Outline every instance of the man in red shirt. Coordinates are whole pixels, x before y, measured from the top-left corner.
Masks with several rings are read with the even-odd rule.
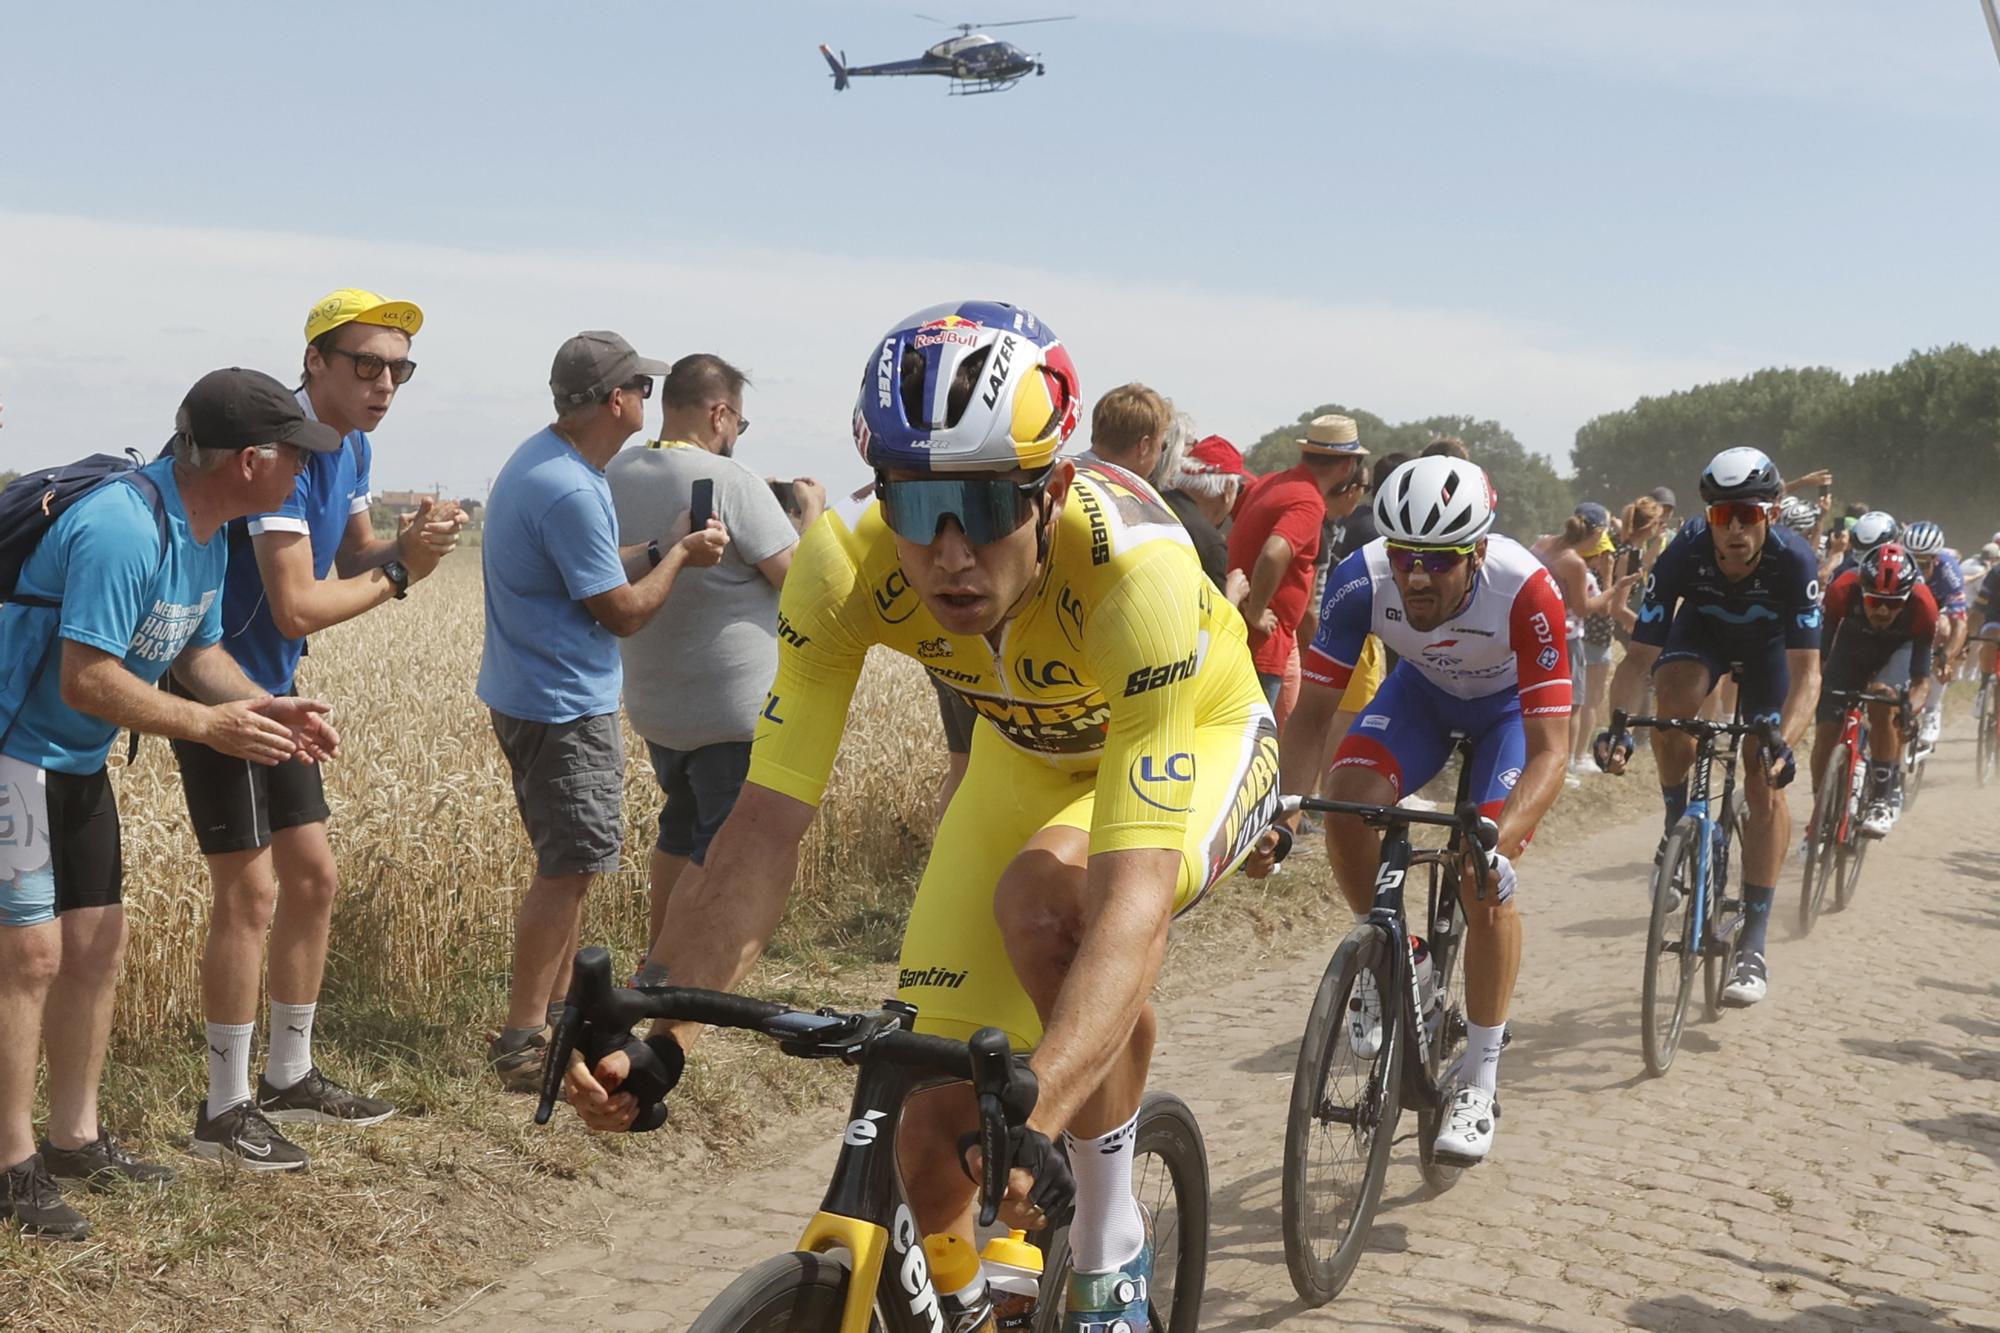
[[[1360,445],[1355,422],[1347,416],[1326,415],[1314,418],[1300,443],[1301,459],[1293,468],[1263,477],[1251,485],[1229,536],[1229,567],[1246,572],[1250,587],[1241,607],[1249,632],[1256,672],[1274,709],[1288,665],[1296,650],[1295,634],[1309,601],[1322,526],[1332,509],[1343,517],[1363,498],[1368,451]]]

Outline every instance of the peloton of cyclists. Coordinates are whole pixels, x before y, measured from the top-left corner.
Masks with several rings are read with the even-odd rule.
[[[1767,926],[1791,827],[1784,789],[1797,773],[1793,747],[1810,719],[1818,685],[1821,618],[1817,558],[1794,530],[1774,521],[1784,489],[1776,467],[1761,450],[1740,447],[1723,450],[1709,462],[1699,482],[1707,513],[1686,525],[1655,564],[1646,588],[1631,647],[1611,683],[1614,708],[1638,713],[1649,674],[1656,692],[1659,716],[1694,717],[1732,667],[1740,673],[1740,705],[1746,719],[1777,723],[1780,743],[1771,751],[1759,740],[1746,738],[1744,749],[1748,819],[1742,860],[1745,910],[1736,971],[1723,990],[1725,1002],[1737,1007],[1758,1003],[1768,994]],[[1683,732],[1657,729],[1651,735],[1668,831],[1685,811],[1696,742]],[[1623,773],[1633,745],[1629,735],[1605,730],[1594,743],[1598,761],[1608,772]]]
[[[1471,738],[1473,800],[1500,826],[1488,891],[1479,895],[1470,866],[1459,881],[1468,928],[1466,959],[1468,1042],[1450,1107],[1433,1148],[1440,1158],[1466,1164],[1482,1161],[1492,1149],[1498,1117],[1497,1066],[1522,947],[1513,864],[1565,784],[1572,689],[1562,595],[1541,560],[1507,537],[1491,534],[1496,499],[1484,471],[1467,461],[1437,455],[1405,462],[1384,480],[1373,508],[1379,537],[1343,560],[1328,580],[1320,627],[1303,664],[1305,681],[1296,710],[1305,735],[1318,735],[1334,713],[1371,632],[1400,659],[1339,746],[1322,790],[1329,799],[1390,806],[1429,783],[1451,755],[1454,730]],[[1355,816],[1329,815],[1324,824],[1337,883],[1358,921],[1372,905],[1381,837]],[[1381,1001],[1369,980],[1351,1020],[1349,1039],[1357,1055],[1372,1056],[1381,1039]],[[1308,745],[1285,752],[1279,785],[1286,791],[1312,791],[1320,748]],[[1265,869],[1261,855],[1249,864],[1253,876]]]
[[[1826,758],[1838,740],[1845,706],[1831,694],[1874,686],[1891,691],[1908,686],[1911,709],[1920,706],[1931,683],[1933,645],[1939,621],[1938,606],[1907,549],[1891,541],[1867,551],[1857,568],[1837,578],[1827,590],[1823,610],[1824,667],[1812,753],[1812,772],[1815,795]],[[1870,769],[1861,828],[1865,836],[1884,837],[1902,811],[1901,762],[1906,737],[1903,718],[1890,697],[1869,704]]]

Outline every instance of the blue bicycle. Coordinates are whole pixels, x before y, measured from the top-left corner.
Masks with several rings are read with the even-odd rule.
[[[1777,729],[1769,722],[1746,722],[1739,713],[1729,722],[1633,716],[1614,709],[1610,730],[1621,737],[1630,726],[1683,731],[1698,742],[1686,810],[1664,839],[1651,879],[1651,913],[1642,996],[1642,1041],[1646,1067],[1653,1076],[1663,1075],[1672,1063],[1683,1032],[1698,963],[1703,968],[1705,1013],[1711,1022],[1720,1016],[1742,922],[1742,900],[1727,893],[1732,844],[1742,839],[1747,801],[1735,784],[1741,737],[1758,737],[1767,747],[1777,744]],[[1716,798],[1712,769],[1722,768],[1720,798]]]

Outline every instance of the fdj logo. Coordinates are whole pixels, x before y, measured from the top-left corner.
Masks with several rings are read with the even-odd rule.
[[[1130,787],[1145,803],[1159,809],[1175,813],[1183,813],[1192,809],[1192,791],[1187,792],[1187,804],[1169,804],[1171,798],[1164,789],[1169,784],[1193,783],[1196,772],[1195,758],[1191,752],[1177,752],[1160,761],[1151,755],[1141,755],[1133,764],[1129,775]]]
[[[946,1325],[932,1284],[916,1224],[907,1205],[899,1205],[892,1222],[891,1235],[893,1248],[902,1257],[898,1270],[898,1278],[904,1293],[909,1299],[911,1315],[928,1317],[931,1333],[946,1333]]]

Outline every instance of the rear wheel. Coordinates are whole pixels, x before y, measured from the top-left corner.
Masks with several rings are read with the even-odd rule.
[[[1380,928],[1358,927],[1339,945],[1320,983],[1299,1050],[1291,1092],[1282,1177],[1282,1218],[1285,1253],[1294,1288],[1309,1306],[1322,1305],[1341,1292],[1364,1250],[1386,1176],[1400,1105],[1401,1006],[1396,1000],[1388,941]],[[1362,973],[1373,975],[1382,1004],[1382,1040],[1372,1058],[1356,1055],[1349,1037],[1349,1000]]]
[[[1700,826],[1684,817],[1669,834],[1652,881],[1652,903],[1642,995],[1642,1045],[1646,1067],[1653,1076],[1663,1075],[1672,1063],[1681,1037],[1694,983],[1696,959],[1689,947],[1688,919],[1695,902],[1696,855]]]
[[[1848,841],[1839,854],[1835,887],[1834,910],[1845,910],[1852,902],[1857,891],[1862,864],[1872,839],[1859,836],[1858,828],[1850,824]]]
[[[1979,785],[1983,787],[1991,781],[2000,760],[2000,700],[1996,700],[1995,678],[1987,677],[1982,682],[1975,704],[1976,750],[1976,777]]]
[[[1805,831],[1805,852],[1800,917],[1800,934],[1809,935],[1823,908],[1836,872],[1842,816],[1849,806],[1852,765],[1847,746],[1840,743],[1829,756],[1821,773],[1812,816]]]
[[[1142,1103],[1135,1133],[1133,1192],[1150,1217],[1154,1257],[1150,1302],[1153,1333],[1196,1333],[1205,1286],[1209,1228],[1209,1177],[1205,1143],[1192,1111],[1177,1097],[1165,1092],[1147,1092]],[[1046,1251],[1044,1276],[1034,1326],[1038,1333],[1058,1333],[1066,1313],[1067,1280],[1072,1268],[1067,1227],[1053,1237]]]
[[[826,1255],[797,1252],[773,1256],[741,1275],[695,1320],[688,1333],[839,1333],[849,1277],[846,1267]],[[871,1330],[880,1331],[879,1321],[871,1321]]]
[[[1419,1163],[1422,1177],[1435,1194],[1450,1189],[1463,1173],[1463,1166],[1449,1165],[1433,1156],[1433,1146],[1442,1125],[1450,1089],[1443,1087],[1466,1048],[1468,1033],[1463,956],[1465,941],[1464,916],[1458,905],[1456,879],[1442,875],[1427,933],[1439,1006],[1432,1014],[1418,1016],[1431,1030],[1426,1063],[1427,1080],[1441,1093],[1437,1106],[1418,1110]]]

